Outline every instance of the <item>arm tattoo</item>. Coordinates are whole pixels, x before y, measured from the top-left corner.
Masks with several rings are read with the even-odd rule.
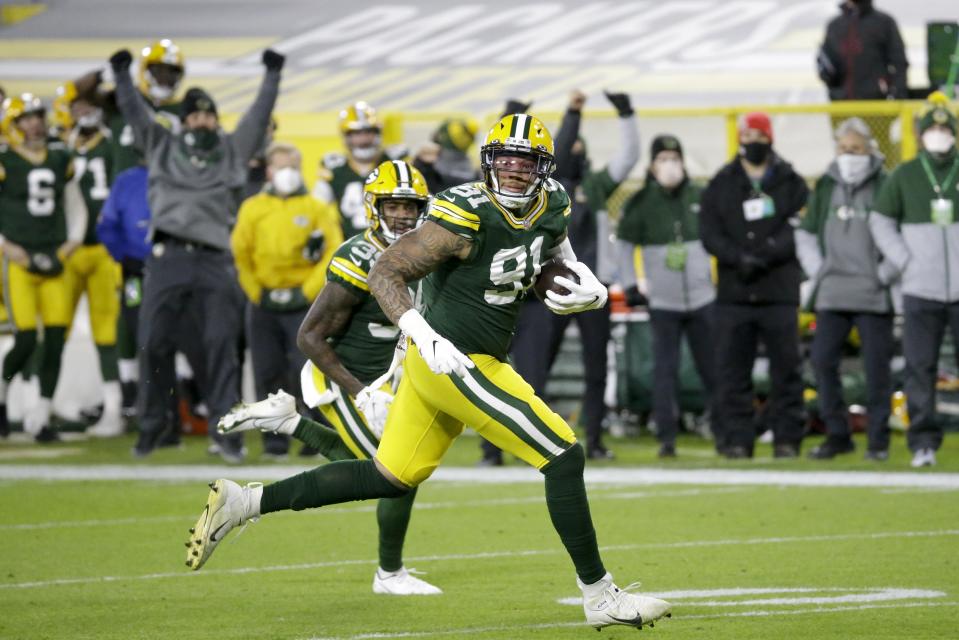
[[[391,322],[397,324],[401,315],[414,306],[407,287],[407,283],[424,277],[433,271],[442,263],[453,257],[465,258],[473,245],[470,240],[460,236],[431,221],[428,221],[416,229],[403,235],[381,255],[370,272],[368,280],[372,293]]]
[[[297,337],[297,346],[326,377],[344,389],[351,395],[356,395],[364,386],[342,363],[327,340],[331,336],[336,335],[345,329],[349,323],[354,309],[361,301],[358,297],[344,287],[334,282],[328,282],[313,303],[299,329]]]

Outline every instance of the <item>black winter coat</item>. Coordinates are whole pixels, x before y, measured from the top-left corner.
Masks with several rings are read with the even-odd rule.
[[[721,303],[748,304],[798,304],[802,272],[795,253],[794,229],[808,196],[808,186],[791,165],[774,155],[760,185],[761,192],[773,199],[776,213],[769,217],[748,221],[744,212],[744,202],[759,196],[737,157],[721,169],[708,184],[701,197],[700,234],[703,245],[718,261],[718,284],[717,301]],[[744,253],[753,255],[765,266],[749,277],[745,277],[740,267]]]
[[[829,87],[829,96],[831,100],[907,99],[906,73],[908,65],[901,36],[895,21],[890,15],[872,8],[872,2],[863,2],[856,9],[841,5],[841,14],[828,23],[823,50],[837,70],[833,85]]]

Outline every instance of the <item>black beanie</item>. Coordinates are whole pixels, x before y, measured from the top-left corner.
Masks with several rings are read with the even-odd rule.
[[[192,87],[186,93],[181,106],[181,116],[184,120],[189,114],[200,111],[206,111],[218,116],[216,106],[211,96],[202,89],[198,87]]]
[[[667,134],[661,135],[654,138],[651,144],[650,161],[655,160],[657,154],[663,151],[677,151],[682,158],[683,154],[682,147],[678,139],[674,136]]]

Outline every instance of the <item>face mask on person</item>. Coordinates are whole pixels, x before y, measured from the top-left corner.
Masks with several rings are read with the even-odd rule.
[[[148,93],[155,101],[162,102],[169,100],[174,95],[174,88],[154,83],[151,83],[148,88]]]
[[[216,147],[220,138],[217,130],[204,127],[193,129],[189,129],[183,135],[183,139],[186,145],[194,149],[201,151],[209,151]]]
[[[685,177],[685,175],[682,163],[679,159],[667,159],[654,162],[652,172],[657,182],[663,187],[667,189],[672,189],[679,185]]]
[[[303,182],[301,173],[298,169],[291,167],[284,167],[273,172],[271,182],[274,189],[279,195],[289,195],[294,193],[302,187]]]
[[[860,182],[868,173],[871,163],[871,157],[866,155],[844,153],[836,157],[837,166],[842,181],[848,184],[855,184]]]
[[[79,117],[77,121],[79,128],[89,130],[98,128],[102,122],[102,109],[98,108],[90,112]]]
[[[771,143],[763,142],[751,142],[749,143],[741,144],[741,154],[749,163],[756,165],[760,165],[764,163],[768,156],[771,150]]]
[[[923,133],[921,138],[924,149],[931,153],[944,154],[948,152],[955,146],[956,138],[951,132],[940,129],[928,129]]]

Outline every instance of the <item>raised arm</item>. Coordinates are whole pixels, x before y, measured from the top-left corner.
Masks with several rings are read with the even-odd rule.
[[[428,220],[417,229],[403,235],[386,250],[375,263],[369,274],[368,282],[372,293],[391,322],[398,325],[401,317],[414,306],[406,283],[425,277],[450,258],[467,258],[473,242]]]
[[[640,142],[638,128],[636,120],[629,96],[624,93],[616,93],[604,92],[607,98],[617,111],[619,117],[620,145],[618,154],[608,162],[607,170],[613,181],[618,184],[624,181],[639,159],[640,152],[639,148]]]
[[[569,178],[571,171],[570,163],[573,146],[579,135],[581,123],[581,111],[587,97],[584,93],[578,90],[574,90],[571,95],[567,110],[562,119],[559,130],[554,140],[554,156],[557,167],[553,177],[559,179]]]
[[[252,158],[262,142],[278,95],[281,71],[286,57],[270,49],[263,51],[262,61],[267,70],[261,83],[259,91],[254,102],[241,119],[231,137],[239,157],[245,162]]]
[[[126,122],[133,128],[135,139],[143,145],[145,149],[149,149],[157,137],[169,134],[167,130],[155,120],[152,113],[147,108],[133,84],[129,72],[132,56],[128,50],[124,49],[115,53],[109,60],[115,78],[117,106]]]

